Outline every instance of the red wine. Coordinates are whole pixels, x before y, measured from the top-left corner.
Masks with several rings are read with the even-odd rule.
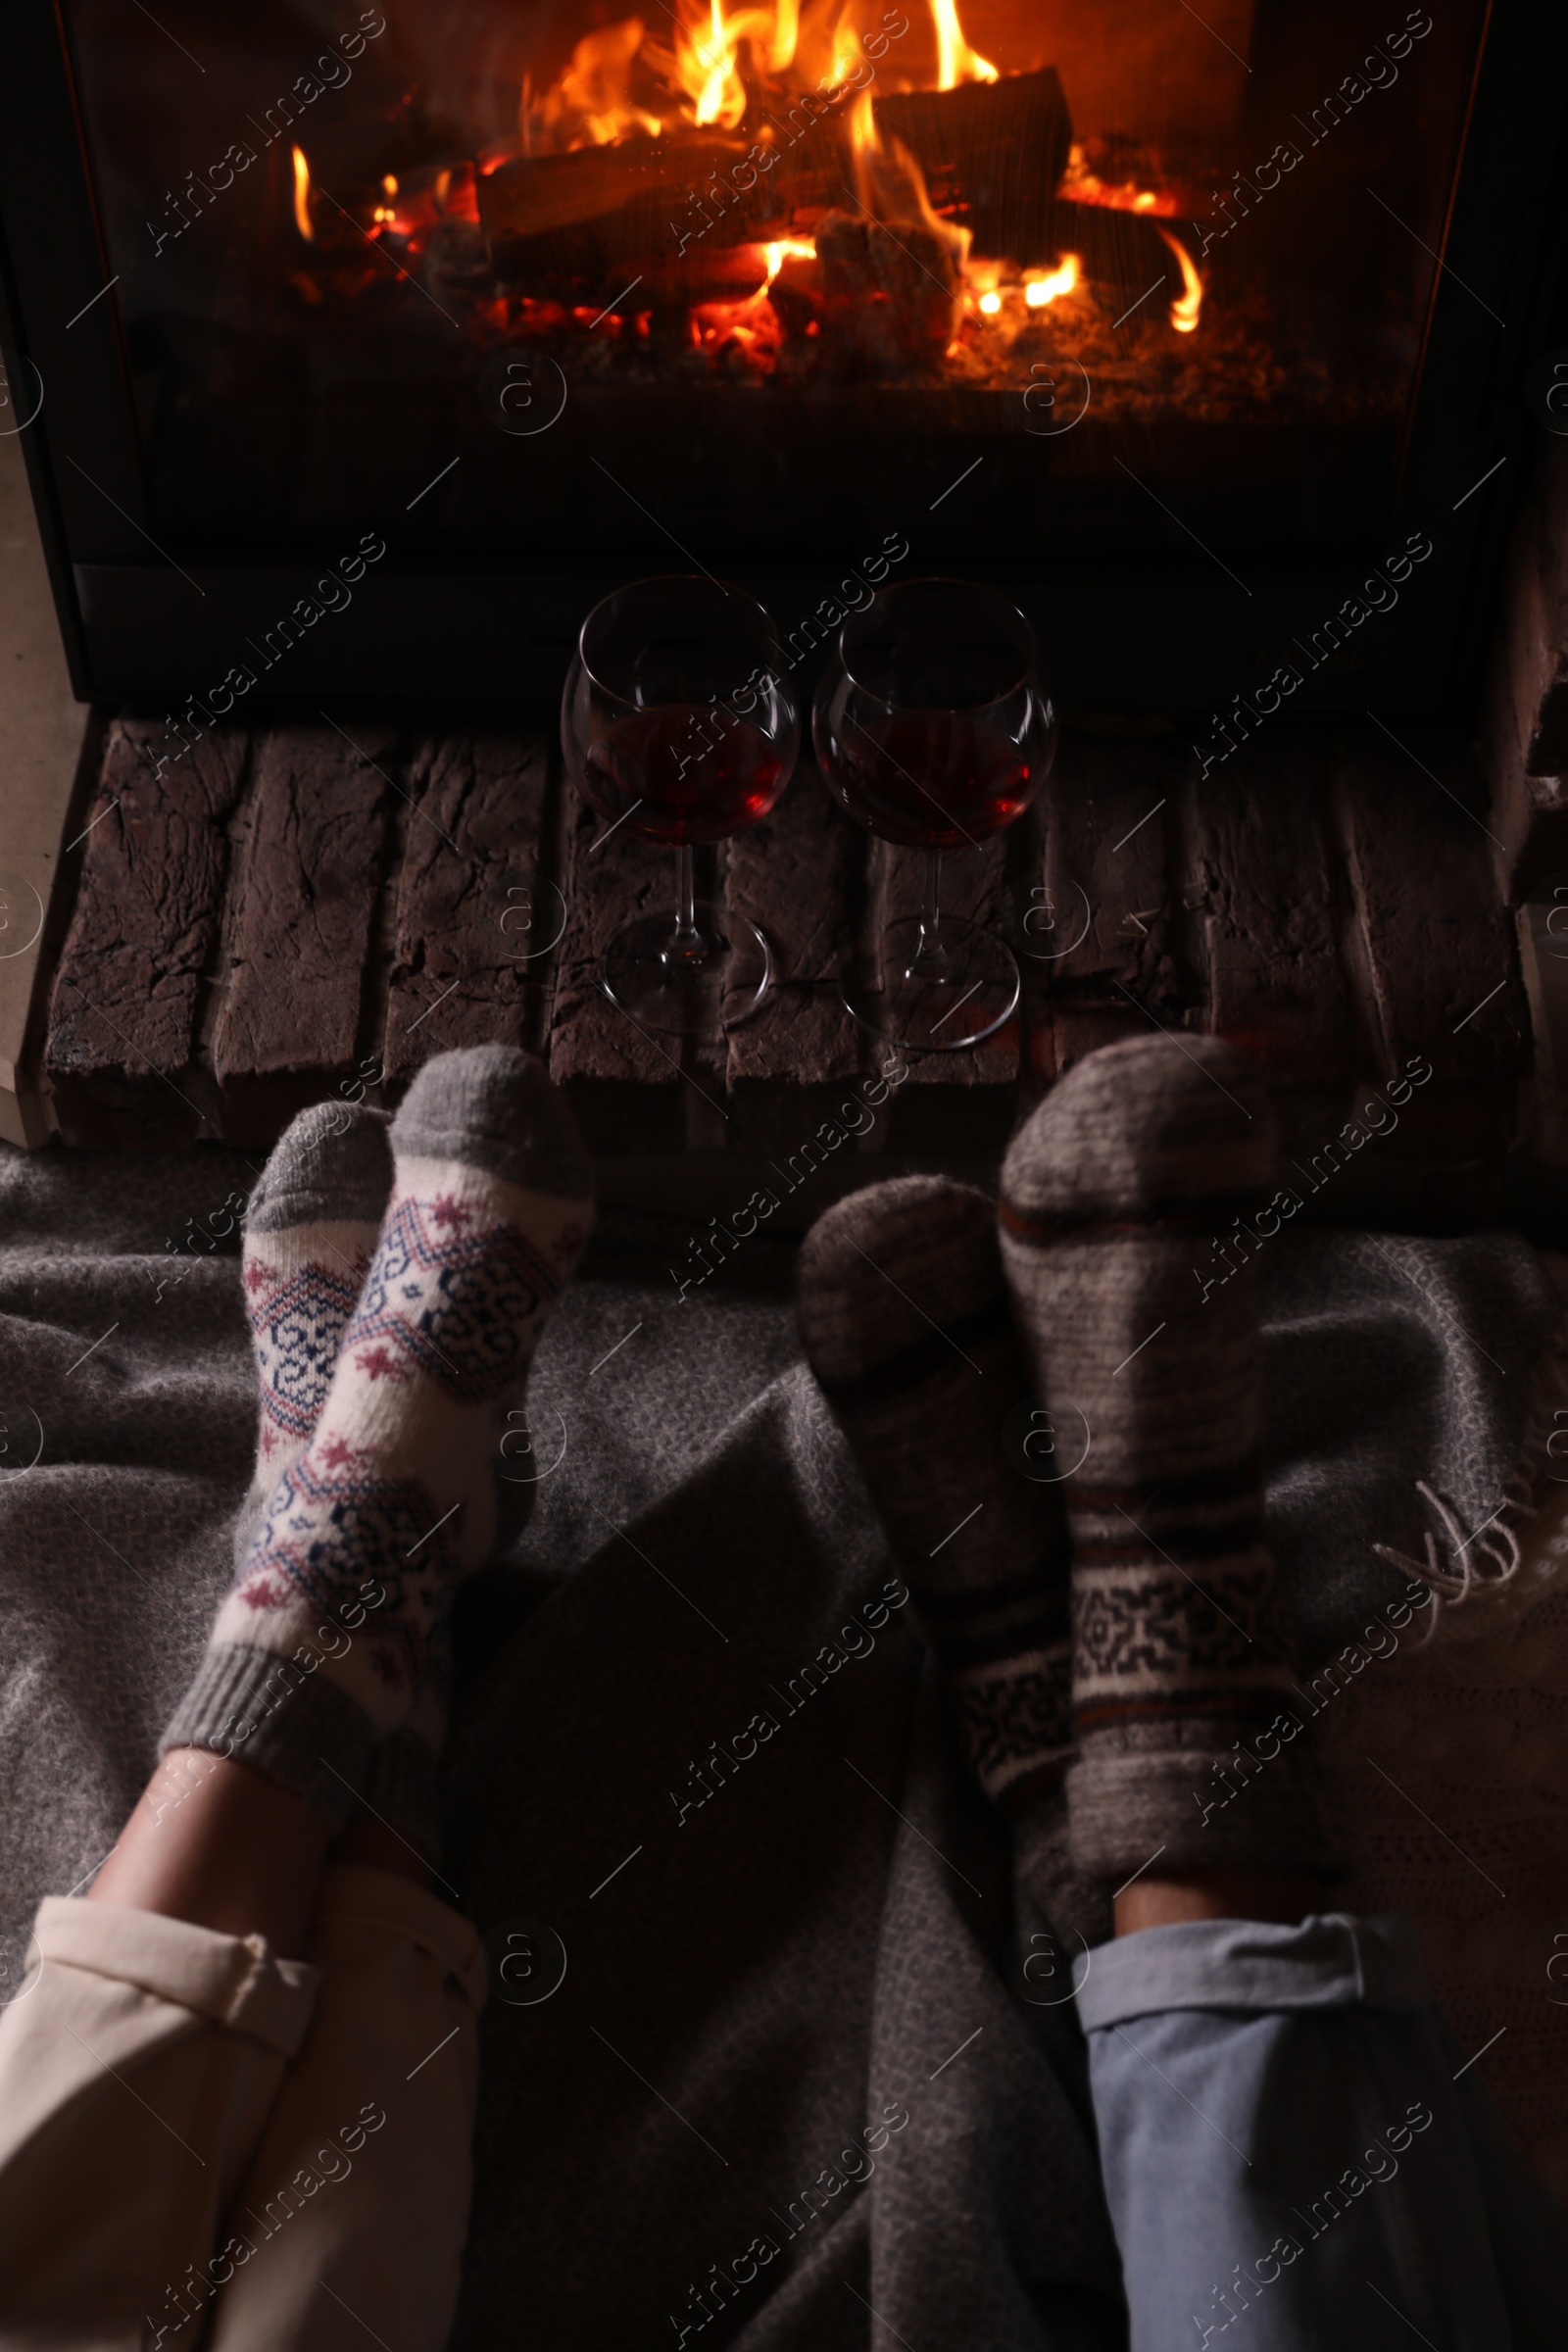
[[[962,848],[1009,825],[1025,810],[1045,770],[1004,733],[959,711],[876,719],[866,727],[847,718],[819,748],[827,781],[854,818],[882,839],[931,849]]]
[[[634,712],[612,726],[587,748],[583,790],[592,808],[610,822],[625,819],[625,830],[654,843],[679,847],[721,839],[762,818],[779,798],[783,784],[783,765],[773,742],[754,724],[731,716],[721,706],[668,705]]]

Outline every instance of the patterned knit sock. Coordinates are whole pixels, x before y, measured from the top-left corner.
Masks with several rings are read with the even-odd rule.
[[[391,1128],[395,1180],[372,1264],[346,1333],[319,1420],[302,1455],[280,1478],[237,1583],[220,1609],[206,1656],[161,1745],[207,1745],[237,1756],[308,1799],[337,1828],[363,1788],[374,1743],[412,1725],[436,1720],[448,1668],[448,1616],[454,1588],[518,1532],[530,1490],[500,1475],[500,1443],[519,1425],[526,1373],[544,1322],[581,1251],[591,1220],[591,1168],[564,1104],[537,1061],[497,1045],[438,1056],[420,1071]]]
[[[1062,1778],[1068,1747],[1066,1529],[1054,1488],[1031,1485],[1004,1451],[1004,1426],[1030,1387],[1010,1322],[995,1230],[995,1205],[983,1193],[945,1180],[914,1176],[858,1191],[823,1214],[803,1243],[797,1277],[797,1313],[807,1356],[864,1476],[894,1554],[946,1668],[966,1760],[985,1793],[1013,1810]]]
[[[247,1206],[241,1281],[257,1364],[260,1399],[258,1449],[252,1484],[236,1517],[233,1542],[236,1568],[247,1561],[278,1479],[298,1461],[319,1419],[349,1321],[371,1264],[393,1178],[389,1114],[367,1105],[320,1103],[301,1111],[274,1147]],[[377,1743],[368,1762],[363,1798],[368,1809],[432,1862],[440,1846],[438,1729],[412,1724]]]
[[[300,1113],[275,1145],[246,1210],[241,1282],[258,1369],[261,1416],[253,1481],[238,1514],[234,1537],[236,1566],[247,1557],[277,1481],[298,1460],[318,1420],[346,1329],[370,1265],[393,1178],[388,1114],[361,1105],[319,1103]]]
[[[1193,1268],[1209,1265],[1209,1238],[1269,1196],[1275,1143],[1267,1098],[1251,1064],[1221,1040],[1157,1037],[1120,1043],[1090,1055],[1059,1082],[1011,1145],[1003,1171],[1000,1237],[1015,1313],[1042,1394],[1058,1412],[1076,1408],[1090,1425],[1089,1454],[1065,1487],[1073,1548],[1073,1711],[1078,1752],[1068,1783],[1073,1857],[1088,1872],[1120,1878],[1159,1856],[1163,1868],[1315,1869],[1327,1864],[1305,1740],[1270,1731],[1292,1708],[1293,1660],[1262,1528],[1257,1275],[1253,1258],[1206,1294]]]

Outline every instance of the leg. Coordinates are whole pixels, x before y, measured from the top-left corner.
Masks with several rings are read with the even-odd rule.
[[[307,1948],[322,1979],[309,2037],[289,2071],[229,2213],[208,2352],[257,2352],[285,2343],[291,2352],[347,2352],[376,2337],[399,2352],[442,2352],[454,2318],[470,2194],[470,2145],[477,2087],[476,2017],[484,1996],[484,1957],[476,1930],[432,1894],[379,1869],[328,1867]]]
[[[1266,2352],[1303,2352],[1331,2341],[1389,2348],[1419,2337],[1445,2352],[1501,2352],[1562,2340],[1564,2231],[1543,2192],[1494,2131],[1431,2005],[1407,1924],[1333,1914],[1301,1725],[1289,1704],[1294,1664],[1262,1532],[1255,1276],[1250,1262],[1224,1283],[1194,1284],[1192,1244],[1272,1181],[1268,1105],[1246,1062],[1218,1045],[1143,1040],[1089,1058],[1058,1087],[1011,1149],[1004,1174],[1003,1245],[1020,1323],[1046,1396],[1084,1412],[1096,1439],[1067,1491],[1074,1544],[1074,1709],[1080,1755],[1071,1777],[1072,1836],[1080,1864],[1114,1886],[1117,1938],[1082,1955],[1075,1971],[1106,2186],[1124,2266],[1135,2352],[1244,2330]]]
[[[330,1836],[328,1824],[310,1804],[246,1764],[193,1747],[168,1750],[85,1899],[158,1914],[236,1936],[258,1935],[282,1955],[301,1954]]]
[[[201,2272],[284,2075],[305,2037],[317,1994],[318,1971],[302,1962],[276,1958],[261,1936],[226,1934],[156,1912],[47,1897],[35,1923],[40,1964],[31,1986],[0,2013],[0,2344],[9,2352],[85,2345],[136,2352],[156,2334],[167,2290]]]
[[[1485,2097],[1430,2003],[1408,1922],[1319,1913],[1289,1927],[1210,1917],[1130,1934],[1093,1951],[1077,1971],[1106,2190],[1124,2268],[1134,2352],[1233,2339],[1259,2352],[1316,2352],[1329,2343],[1398,2352],[1423,2339],[1440,2352],[1544,2352],[1568,2340],[1568,2227],[1511,2147]]]
[[[358,1295],[370,1266],[394,1173],[385,1114],[359,1107],[321,1103],[300,1114],[274,1148],[246,1210],[241,1285],[258,1371],[259,1416],[256,1465],[235,1527],[235,1563],[245,1562],[280,1476],[295,1466],[316,1431]],[[262,1934],[279,1953],[300,1954],[327,1844],[328,1825],[314,1807],[242,1762],[205,1748],[173,1747],[165,1754],[87,1898],[152,1911],[235,1935]]]
[[[482,1563],[520,1521],[499,1448],[515,1421],[536,1337],[581,1248],[591,1215],[588,1166],[554,1091],[523,1055],[491,1049],[442,1057],[416,1080],[394,1130],[398,1181],[375,1257],[308,1444],[295,1450],[256,1527],[200,1672],[165,1740],[165,1760],[89,1900],[40,1917],[45,1972],[0,2044],[0,2103],[26,2125],[0,2144],[0,2183],[18,2209],[68,2217],[79,2253],[84,2190],[105,2228],[88,2260],[48,2271],[44,2240],[20,2238],[9,2256],[22,2309],[35,2287],[57,2324],[80,2311],[104,2342],[140,2342],[143,2291],[176,2288],[170,2324],[183,2328],[223,2280],[211,2241],[310,2017],[319,1970],[271,1951],[302,1948],[329,1840],[363,1800],[376,1816],[348,1831],[345,1851],[394,1868],[350,1871],[389,1917],[351,1962],[324,1928],[323,1964],[358,1984],[350,2015],[378,2019],[389,2061],[430,2017],[457,1996],[471,1933],[418,1886],[420,1786],[444,1728],[445,1624],[456,1581]],[[126,2248],[138,2205],[94,2195],[92,2106],[60,2057],[84,2035],[59,2006],[79,1999],[77,1949],[96,1973],[85,2021],[94,2030],[129,2002],[136,2026],[86,2058],[101,2107],[111,2081],[187,2150],[201,2194],[159,2193],[176,2221]],[[438,2159],[462,2193],[448,2250],[453,2277],[467,2201],[458,2119],[471,2113],[471,2081],[457,2058],[445,2132],[409,2130],[405,2160]],[[288,1986],[288,2046],[269,2072],[251,2061],[258,2016],[277,2041],[275,1984]],[[270,2004],[235,2010],[234,1974],[261,1983]],[[285,2127],[316,2131],[315,2066],[304,2069],[303,2114]],[[201,2129],[179,2132],[163,2112],[167,2075],[176,2112]],[[238,2068],[250,2095],[223,2103],[223,2086]],[[352,2044],[343,2029],[316,2039],[318,2052]]]
[[[1028,1415],[1029,1375],[1010,1323],[991,1200],[973,1188],[918,1176],[872,1186],[836,1204],[815,1223],[802,1248],[797,1279],[797,1317],[811,1368],[855,1454],[926,1630],[947,1670],[948,1693],[965,1763],[984,1793],[1013,1816],[1057,1794],[1069,1757],[1066,1529],[1056,1486],[1028,1484],[1008,1463],[1004,1435],[1018,1410]]]

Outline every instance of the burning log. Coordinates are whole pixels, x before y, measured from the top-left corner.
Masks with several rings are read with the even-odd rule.
[[[1137,291],[1156,284],[1163,273],[1178,293],[1183,277],[1161,232],[1170,230],[1170,224],[1144,214],[1058,198],[1051,211],[1049,236],[1051,251],[1077,253],[1085,278]]]
[[[892,228],[859,216],[831,211],[819,222],[816,241],[824,343],[836,364],[847,371],[880,374],[892,367],[919,373],[939,368],[959,321],[963,281],[956,245],[922,220],[899,221]]]
[[[967,83],[946,92],[898,92],[875,102],[876,128],[885,145],[900,140],[920,164],[934,205],[958,208],[955,219],[971,229],[975,251],[1027,263],[1043,258],[1051,231],[1051,208],[1067,162],[1072,133],[1069,111],[1055,69]]]
[[[478,179],[478,210],[501,274],[533,290],[554,290],[566,282],[595,290],[639,262],[662,279],[679,280],[703,259],[697,248],[752,243],[807,227],[853,193],[854,175],[845,113],[806,112],[800,103],[781,121],[765,114],[756,141],[740,133],[635,138],[551,157],[514,159]],[[1050,69],[942,92],[894,94],[874,102],[876,126],[884,143],[901,142],[918,162],[937,205],[956,206],[979,250],[1031,262],[1052,249],[1052,205],[1072,139],[1070,119],[1058,76]]]
[[[637,137],[547,157],[515,159],[477,178],[478,211],[498,270],[508,279],[550,288],[565,280],[597,284],[631,260],[675,251],[679,239],[671,236],[671,219],[687,211],[689,197],[744,163],[749,142],[737,137],[707,133],[701,136]]]

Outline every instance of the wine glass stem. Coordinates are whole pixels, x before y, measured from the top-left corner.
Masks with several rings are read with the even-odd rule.
[[[926,852],[923,884],[923,901],[919,923],[919,935],[910,967],[911,974],[923,977],[946,977],[949,961],[947,948],[941,932],[940,887],[942,857],[940,849]]]
[[[677,895],[674,932],[662,954],[665,964],[690,969],[705,965],[709,956],[709,945],[696,922],[694,858],[691,845],[681,845],[677,851]]]

